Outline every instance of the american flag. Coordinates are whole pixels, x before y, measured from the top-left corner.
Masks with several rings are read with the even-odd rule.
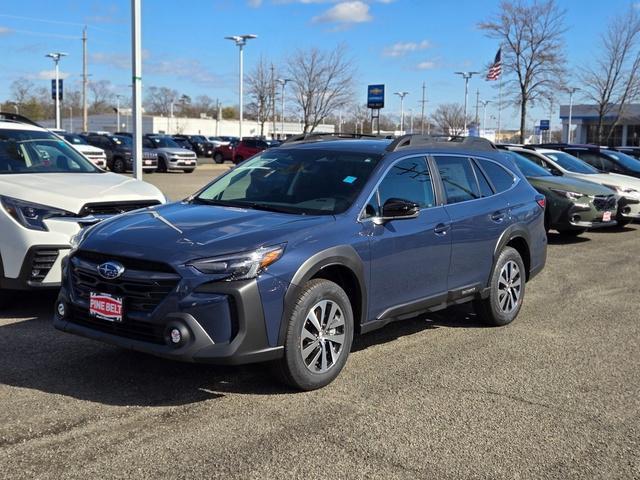
[[[495,56],[494,62],[490,67],[487,74],[486,79],[488,81],[492,81],[497,80],[500,76],[502,71],[501,58],[501,49],[500,47]]]

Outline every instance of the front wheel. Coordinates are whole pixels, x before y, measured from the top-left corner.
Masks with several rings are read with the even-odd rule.
[[[494,266],[490,280],[490,293],[488,298],[474,301],[474,305],[476,312],[486,324],[493,326],[502,326],[511,323],[517,316],[522,306],[525,290],[526,273],[523,261],[518,251],[510,247],[505,247],[500,254]]]
[[[224,162],[224,158],[222,154],[220,153],[216,153],[214,156],[214,160],[216,164],[221,164]]]
[[[624,227],[631,223],[633,220],[632,218],[624,217],[620,215],[616,218],[618,228],[619,227]]]
[[[323,279],[315,279],[310,281],[302,288],[290,317],[285,342],[284,356],[276,365],[276,373],[284,382],[297,389],[308,391],[323,387],[330,383],[339,375],[347,360],[353,339],[354,323],[351,305],[348,297],[342,288],[333,282]]]
[[[186,173],[193,173],[195,169],[184,169],[183,172]]]
[[[166,173],[168,169],[167,170],[167,165],[166,160],[162,157],[161,156],[158,160],[158,166],[157,171],[161,173]]]
[[[125,165],[123,160],[119,158],[115,158],[113,164],[113,171],[116,173],[124,173],[125,171]]]

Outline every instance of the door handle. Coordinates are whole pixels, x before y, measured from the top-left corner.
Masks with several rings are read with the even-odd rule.
[[[505,219],[506,215],[504,212],[493,212],[495,213],[491,214],[491,220],[497,223],[500,223]]]
[[[442,235],[442,236],[446,235],[449,230],[450,230],[450,224],[440,223],[434,228],[434,233],[437,235]]]

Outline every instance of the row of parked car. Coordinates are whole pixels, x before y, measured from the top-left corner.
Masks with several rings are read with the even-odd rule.
[[[396,139],[309,135],[293,138],[277,148],[266,149],[217,178],[185,200],[171,203],[154,186],[97,168],[69,144],[24,117],[0,113],[0,307],[14,298],[13,290],[61,288],[55,305],[54,326],[62,331],[176,360],[233,364],[268,361],[282,380],[301,390],[320,388],[334,380],[346,363],[354,336],[380,328],[390,322],[471,301],[480,319],[492,326],[506,325],[516,318],[523,304],[527,282],[545,268],[548,229],[574,235],[588,229],[623,225],[640,217],[640,178],[632,174],[640,162],[623,152],[599,147],[571,145],[499,146],[481,138],[439,138],[408,135]]]

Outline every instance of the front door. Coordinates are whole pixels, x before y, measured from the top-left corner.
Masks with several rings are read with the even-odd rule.
[[[385,312],[394,307],[419,302],[446,294],[451,242],[449,218],[444,207],[437,205],[431,175],[425,158],[418,156],[401,160],[394,164],[384,177],[366,210],[365,227],[370,229],[371,275],[369,302],[369,319],[381,318]],[[381,214],[381,206],[391,198],[407,200],[420,204],[420,213],[417,218],[392,220],[379,225],[369,219]]]

